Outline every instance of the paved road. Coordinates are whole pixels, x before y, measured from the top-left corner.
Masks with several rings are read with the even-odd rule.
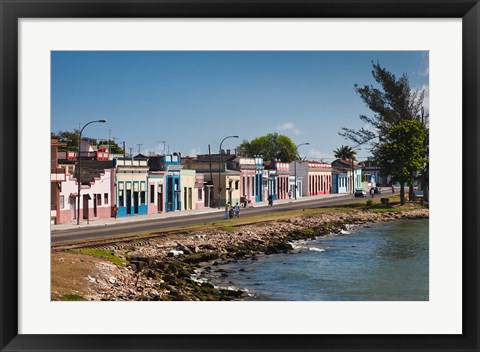
[[[58,244],[73,241],[81,241],[142,232],[149,231],[153,231],[173,227],[196,224],[218,220],[223,220],[224,210],[219,208],[218,212],[199,214],[193,215],[177,216],[170,218],[159,218],[147,220],[142,220],[126,223],[92,226],[73,229],[59,230],[52,231],[51,240],[51,244]],[[352,194],[333,197],[315,200],[302,201],[298,201],[280,204],[280,203],[275,204],[271,207],[265,206],[261,207],[241,208],[240,216],[265,214],[305,208],[311,208],[344,204],[350,202],[354,199]]]

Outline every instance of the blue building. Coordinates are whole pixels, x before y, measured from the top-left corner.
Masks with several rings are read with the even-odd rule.
[[[257,202],[261,202],[264,200],[263,197],[263,169],[264,171],[263,158],[261,157],[255,157],[255,201]]]
[[[169,155],[165,155],[151,156],[148,162],[150,171],[165,171],[164,180],[165,184],[164,187],[165,193],[164,191],[165,212],[178,211],[182,210],[181,198],[181,181],[180,172],[182,168],[181,161],[181,156],[176,153]]]
[[[332,193],[353,193],[355,189],[362,188],[361,179],[361,168],[356,164],[352,165],[351,161],[337,159],[331,163],[332,169]],[[355,176],[353,178],[354,184],[352,188],[352,174]]]
[[[133,216],[138,215],[144,215],[148,214],[147,194],[148,174],[148,158],[142,155],[138,155],[132,158],[118,158],[114,159],[115,175],[115,195],[117,207],[117,217]]]

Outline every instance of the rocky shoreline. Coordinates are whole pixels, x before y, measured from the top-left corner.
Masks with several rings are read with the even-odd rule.
[[[217,288],[210,283],[195,278],[200,268],[219,271],[218,266],[235,260],[250,259],[255,260],[256,255],[265,254],[285,253],[293,249],[291,242],[298,240],[310,240],[333,233],[339,233],[343,230],[347,230],[350,225],[363,225],[405,219],[428,219],[428,209],[414,209],[398,212],[389,212],[379,213],[355,210],[343,213],[300,216],[285,220],[277,220],[251,225],[245,225],[221,230],[217,228],[200,232],[170,235],[165,235],[145,241],[140,245],[133,245],[105,248],[117,257],[128,261],[127,266],[119,266],[106,261],[95,264],[95,271],[83,279],[88,280],[88,293],[83,296],[88,300],[105,300],[152,301],[165,300],[172,301],[235,300],[242,299],[246,293],[240,290]]]

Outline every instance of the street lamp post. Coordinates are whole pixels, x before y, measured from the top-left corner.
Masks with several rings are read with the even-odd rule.
[[[219,154],[220,156],[219,168],[218,175],[218,208],[220,208],[221,190],[221,184],[220,181],[221,175],[222,156],[222,152],[221,154],[222,149],[221,148],[224,141],[229,138],[237,138],[239,137],[235,135],[233,136],[228,136],[223,139],[220,144]]]
[[[77,169],[78,167],[77,176],[78,191],[77,194],[78,199],[77,206],[77,225],[79,225],[80,214],[80,210],[81,182],[81,160],[80,153],[81,143],[81,139],[82,133],[86,126],[93,123],[106,123],[107,121],[103,119],[101,120],[97,120],[91,121],[84,125],[80,131],[79,135],[78,146],[78,152],[77,159],[78,157],[78,162]]]
[[[297,200],[297,182],[296,165],[296,160],[294,162],[294,186],[295,200]],[[299,157],[298,151],[298,147],[304,145],[308,145],[311,143],[307,142],[306,143],[302,143],[296,146],[296,159]]]

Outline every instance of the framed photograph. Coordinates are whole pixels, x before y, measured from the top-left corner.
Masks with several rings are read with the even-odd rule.
[[[1,351],[117,351],[479,351],[478,233],[479,1],[432,0],[414,3],[407,1],[202,1],[38,1],[22,2],[1,0],[1,84],[0,347]],[[185,232],[192,241],[155,242],[143,237],[151,248],[139,252],[137,247],[93,244],[81,247],[88,239],[106,237],[134,218],[153,214],[168,227],[168,212],[193,210],[197,207],[210,210],[212,225],[219,221],[224,236],[251,237],[263,246],[259,253],[279,253],[273,261],[260,260],[231,239],[221,250],[231,256],[211,256],[210,266],[229,264],[218,269],[197,265],[201,250],[226,241],[209,242],[205,229]],[[352,235],[347,211],[326,229],[324,212],[321,232],[344,234],[311,242],[312,232],[290,230],[296,235],[272,246],[261,233],[236,230],[235,219],[262,207],[264,216],[291,203],[291,211],[312,212],[323,205],[294,207],[299,199],[342,194],[364,203],[356,211],[368,225]],[[415,208],[419,219],[413,227],[404,223],[386,230],[400,235],[380,237],[381,230],[368,224],[381,215],[397,219],[386,192],[402,206]],[[268,133],[271,138],[290,136],[295,156],[270,154],[253,148],[255,138]],[[358,146],[374,137],[383,142],[372,146],[377,159],[344,148],[339,136]],[[409,150],[418,143],[415,165],[399,164],[401,142]],[[398,96],[388,82],[404,88],[409,108],[399,108]],[[53,253],[67,243],[68,227],[86,229],[68,241],[68,252]],[[192,265],[171,271],[177,255],[187,255]],[[399,111],[416,117],[385,129]],[[149,261],[148,251],[169,257],[169,265]],[[89,265],[103,274],[103,282],[80,269]],[[370,169],[377,162],[389,171],[389,178]],[[90,259],[109,256],[110,265]],[[281,224],[296,227],[296,217]],[[60,132],[76,129],[73,137]]]

